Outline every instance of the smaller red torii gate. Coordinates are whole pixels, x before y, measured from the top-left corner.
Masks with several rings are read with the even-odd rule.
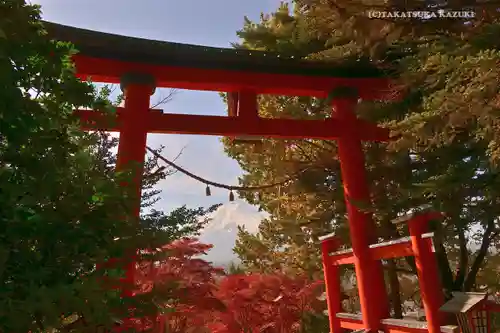
[[[395,333],[421,332],[440,333],[457,333],[458,327],[454,326],[442,326],[445,321],[440,309],[444,302],[443,291],[439,277],[436,259],[433,252],[432,233],[428,232],[428,225],[430,221],[444,218],[442,213],[432,211],[430,206],[423,206],[418,208],[412,213],[391,221],[395,224],[407,223],[410,236],[394,240],[369,245],[369,254],[372,260],[376,261],[380,260],[414,256],[421,296],[424,307],[426,322],[387,318],[380,319],[380,325],[386,332]],[[355,264],[355,256],[352,249],[338,250],[341,244],[334,234],[321,237],[325,281],[327,286],[327,295],[329,316],[331,332],[339,332],[343,329],[360,330],[365,328],[362,316],[342,312],[342,296],[339,271],[339,265]]]
[[[107,83],[120,83],[125,97],[124,108],[118,108],[116,115],[110,118],[92,110],[76,110],[82,120],[82,127],[87,130],[99,129],[120,132],[117,169],[131,168],[134,163],[135,181],[129,185],[137,200],[134,210],[131,214],[138,217],[140,206],[140,183],[145,159],[147,133],[168,133],[260,137],[284,139],[296,139],[311,138],[337,141],[352,244],[352,261],[355,265],[362,311],[362,327],[373,332],[382,327],[381,320],[389,316],[388,302],[381,263],[373,259],[370,246],[375,240],[375,227],[370,214],[359,209],[352,202],[370,202],[370,197],[365,168],[362,141],[389,141],[389,131],[357,118],[355,112],[359,100],[387,100],[395,97],[383,72],[369,64],[357,63],[351,66],[300,60],[273,53],[243,50],[211,48],[126,37],[70,27],[46,22],[45,26],[50,38],[73,43],[80,52],[73,57],[77,76],[84,80]],[[167,114],[157,110],[150,110],[150,98],[156,87],[164,87],[228,92],[229,98],[229,117],[193,115]],[[259,118],[257,100],[258,94],[267,94],[332,98],[332,117],[324,120],[268,119]],[[135,265],[130,265],[127,272],[128,282],[132,282]],[[337,326],[332,326],[332,332],[337,333]]]

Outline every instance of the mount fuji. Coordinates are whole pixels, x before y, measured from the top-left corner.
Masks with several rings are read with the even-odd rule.
[[[221,206],[216,211],[209,215],[210,221],[202,231],[199,238],[200,242],[213,245],[213,247],[203,259],[211,262],[216,266],[222,266],[227,267],[230,263],[239,261],[233,251],[237,237],[238,226],[244,226],[246,230],[252,233],[257,233],[260,222],[268,215],[263,212],[259,212],[257,208],[243,201],[238,200],[234,202],[228,203]]]

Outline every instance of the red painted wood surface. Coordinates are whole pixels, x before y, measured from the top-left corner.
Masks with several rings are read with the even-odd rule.
[[[378,247],[370,249],[371,257],[377,260],[396,258],[404,257],[413,255],[412,247],[410,241],[403,243],[392,244]]]
[[[358,138],[343,136],[337,140],[340,164],[349,224],[350,235],[354,258],[354,263],[364,327],[369,330],[377,331],[380,327],[380,320],[389,316],[389,303],[384,280],[384,276],[381,263],[373,259],[370,254],[370,244],[376,243],[375,225],[370,214],[359,208],[360,204],[370,205],[370,196],[365,166],[364,154],[361,142]],[[352,126],[357,120],[354,112],[357,104],[357,98],[348,99],[333,99],[333,112],[332,116],[342,122],[345,127]]]
[[[388,245],[369,249],[370,256],[374,260],[378,260],[395,258],[399,258],[409,256],[413,256],[412,244],[410,240],[409,242]],[[337,266],[349,264],[355,264],[355,259],[353,253],[349,252],[350,253],[343,253],[335,255],[330,255],[327,260],[329,265]],[[424,239],[423,242],[430,246],[432,245],[432,239]]]
[[[343,318],[339,319],[341,329],[342,328],[352,330],[360,330],[365,328],[362,321],[360,320],[350,319]]]
[[[354,256],[352,252],[348,253],[344,253],[336,255],[331,256],[328,258],[330,266],[331,265],[338,266],[350,264],[354,264],[355,262]]]
[[[444,297],[438,270],[437,262],[434,254],[432,250],[432,243],[427,239],[423,239],[422,235],[427,232],[429,228],[428,224],[431,219],[443,217],[441,213],[429,212],[417,216],[408,222],[417,273],[422,301],[428,326],[429,333],[440,333],[443,322],[444,316],[438,309],[444,304]]]
[[[336,314],[342,311],[342,294],[339,267],[329,264],[329,253],[338,249],[339,245],[339,240],[334,237],[323,240],[321,244],[324,278],[326,290],[328,311],[330,329],[330,333],[340,333],[342,332],[339,318],[337,318]]]
[[[367,141],[389,141],[390,130],[379,127],[362,120],[346,124],[339,120],[332,118],[321,120],[280,119],[236,117],[176,114],[162,113],[157,111],[143,114],[140,121],[148,133],[165,133],[211,135],[224,136],[252,136],[272,138],[293,139],[312,138],[316,139],[333,140],[343,136],[356,138]],[[76,114],[81,118],[83,130],[102,130],[119,132],[123,123],[124,109],[118,108],[116,117],[89,110],[75,110]]]
[[[139,219],[141,198],[141,183],[145,159],[146,151],[147,128],[143,120],[149,109],[151,90],[151,86],[131,85],[125,91],[125,105],[124,110],[126,115],[123,119],[120,130],[120,138],[118,148],[116,169],[119,171],[124,170],[131,170],[133,174],[132,183],[122,185],[127,186],[130,194],[134,200],[132,210],[130,213],[132,217]],[[136,267],[135,258],[135,254],[132,248],[131,253],[132,261],[128,263],[126,267],[125,286],[122,291],[124,297],[131,297],[134,293],[135,271]],[[127,318],[123,327],[128,327],[131,323],[132,318]]]
[[[425,333],[429,332],[428,329],[422,328],[412,328],[399,326],[391,325],[384,325],[384,332],[387,333]]]
[[[396,325],[381,324],[381,330],[387,333],[427,333],[428,329],[424,328],[420,328],[400,326]],[[340,327],[344,329],[355,330],[360,330],[365,328],[363,324],[362,320],[358,320],[354,318],[339,318]]]
[[[275,74],[267,74],[224,70],[202,69],[190,69],[178,67],[160,66],[94,58],[76,54],[73,58],[77,71],[77,76],[85,80],[89,79],[94,82],[113,83],[119,83],[122,75],[129,72],[134,72],[154,75],[157,81],[157,87],[163,87],[196,90],[219,91],[226,92],[246,90],[251,90],[258,94],[267,94],[297,96],[310,96],[326,98],[331,91],[340,86],[345,86],[357,88],[362,99],[369,100],[391,100],[400,97],[392,92],[390,80],[377,78],[355,79]]]

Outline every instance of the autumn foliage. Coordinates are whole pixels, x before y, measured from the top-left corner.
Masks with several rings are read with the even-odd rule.
[[[139,295],[152,292],[161,296],[162,300],[167,299],[169,301],[154,305],[159,308],[160,318],[146,318],[146,329],[156,324],[156,328],[168,332],[190,332],[189,327],[203,326],[205,322],[204,312],[223,309],[223,304],[215,296],[217,288],[216,280],[225,274],[223,269],[214,267],[209,263],[199,258],[213,246],[199,243],[196,239],[183,238],[152,252],[152,260],[145,260],[139,263],[135,280],[138,289],[137,294]]]
[[[226,311],[220,314],[212,328],[212,332],[221,333],[260,332],[276,333],[293,332],[299,332],[305,315],[309,313],[318,313],[324,310],[325,303],[318,299],[322,292],[322,284],[318,282],[311,282],[304,277],[291,277],[280,274],[273,275],[255,274],[248,275],[234,275],[228,276],[220,282],[217,295],[226,306]]]
[[[182,239],[162,248],[161,255],[153,260],[141,262],[137,273],[136,282],[139,288],[137,294],[152,292],[171,295],[171,300],[164,304],[157,304],[162,314],[157,318],[146,318],[147,324],[142,327],[170,333],[230,333],[265,332],[270,333],[299,332],[305,315],[312,313],[320,313],[325,309],[326,303],[318,299],[322,292],[322,282],[312,282],[304,277],[291,277],[281,274],[269,275],[259,274],[237,275],[226,275],[222,269],[214,267],[208,262],[199,258],[212,246],[200,243],[195,239]]]

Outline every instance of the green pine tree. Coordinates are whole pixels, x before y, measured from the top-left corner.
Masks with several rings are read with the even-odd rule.
[[[127,179],[127,174],[117,175],[114,170],[115,158],[110,150],[117,142],[102,133],[84,133],[79,128],[79,121],[73,117],[73,109],[80,107],[90,107],[113,111],[108,90],[95,91],[93,86],[76,79],[69,57],[74,52],[71,45],[50,41],[46,38],[40,18],[40,8],[20,0],[0,1],[0,252],[0,332],[39,332],[52,330],[93,331],[102,326],[109,327],[115,324],[115,320],[127,317],[130,304],[122,299],[119,291],[103,284],[103,275],[123,277],[123,270],[96,270],[96,266],[114,258],[128,260],[125,255],[132,249],[154,248],[165,244],[178,237],[196,232],[201,225],[196,218],[205,212],[201,209],[192,210],[181,208],[170,214],[155,213],[143,215],[144,225],[123,213],[130,211],[130,203],[119,182]],[[169,170],[158,170],[155,158],[148,160],[145,170],[145,207],[153,203],[158,194],[152,186],[168,174]],[[157,310],[154,301],[168,301],[172,296],[150,293],[133,302],[139,313],[155,315]]]
[[[364,15],[365,8],[357,10],[354,2],[343,2],[353,12],[342,15],[330,15],[342,1],[298,1],[293,13],[282,23],[273,25],[279,15],[263,16],[260,23],[248,22],[240,33],[243,47],[279,51],[292,50],[298,54],[310,53],[309,57],[333,61],[371,58],[372,63],[396,71],[399,85],[405,88],[405,99],[395,103],[362,102],[358,109],[359,117],[392,129],[395,134],[402,134],[401,138],[389,144],[365,143],[368,175],[372,186],[373,202],[368,209],[373,212],[380,238],[390,239],[405,235],[406,229],[394,229],[389,221],[397,215],[427,202],[448,215],[443,223],[433,223],[432,228],[436,234],[437,252],[443,283],[446,290],[473,290],[480,287],[482,278],[477,271],[488,264],[489,250],[498,243],[498,132],[498,75],[494,64],[498,62],[497,41],[492,38],[499,27],[492,18],[488,21],[479,16],[469,24],[459,23],[445,31],[436,30],[440,22],[419,21],[412,31],[402,31],[377,47],[377,38],[370,39],[354,21]],[[339,165],[335,143],[315,140],[265,140],[262,148],[226,141],[226,152],[238,161],[245,171],[242,181],[244,185],[257,185],[282,179],[287,175],[300,174],[294,182],[280,188],[264,191],[258,198],[242,192],[243,197],[270,213],[271,217],[261,225],[258,236],[241,231],[236,251],[245,265],[254,270],[280,269],[320,275],[319,245],[316,236],[334,231],[349,243]],[[309,119],[328,117],[332,111],[323,101],[304,97],[261,96],[259,113],[264,117],[290,117]],[[394,310],[398,312],[396,301],[398,289],[396,271],[414,272],[414,263],[408,258],[389,263]],[[378,31],[374,25],[391,26],[398,24],[392,21],[370,25],[373,34],[384,35],[386,31]],[[305,53],[294,50],[298,35],[302,36],[300,47]],[[277,11],[283,13],[287,7],[283,6]],[[351,26],[351,34],[344,30]],[[292,22],[294,30],[287,28]]]

